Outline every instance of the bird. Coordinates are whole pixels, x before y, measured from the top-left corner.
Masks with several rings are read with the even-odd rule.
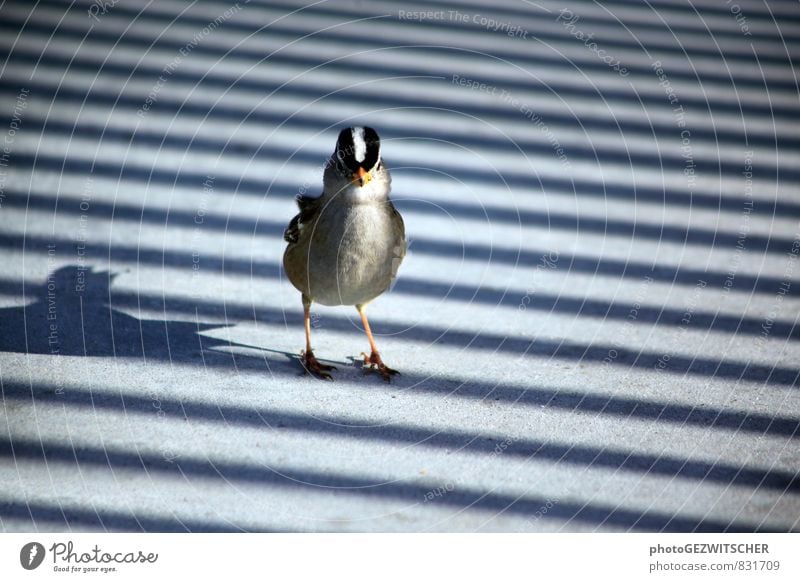
[[[331,372],[336,367],[323,364],[315,357],[311,343],[311,307],[313,303],[329,306],[354,306],[359,314],[370,346],[370,354],[362,353],[365,372],[375,370],[387,381],[400,372],[385,365],[377,348],[365,310],[369,303],[389,289],[406,254],[406,241],[404,221],[390,199],[391,179],[389,170],[381,156],[381,141],[374,128],[363,126],[354,126],[340,130],[333,154],[324,166],[322,194],[317,198],[304,195],[296,196],[299,212],[290,222],[284,233],[284,240],[288,243],[283,256],[284,270],[290,282],[301,294],[303,308],[306,345],[301,354],[301,362],[306,372],[323,379],[332,380]]]

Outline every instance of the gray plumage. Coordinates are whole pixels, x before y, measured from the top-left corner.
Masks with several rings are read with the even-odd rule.
[[[389,199],[391,180],[389,171],[383,163],[379,162],[369,182],[362,186],[353,183],[352,178],[341,173],[335,163],[329,163],[325,169],[323,194],[318,198],[302,197],[297,200],[301,212],[291,220],[284,237],[289,244],[284,255],[284,268],[291,283],[310,300],[325,305],[364,305],[387,290],[390,286],[405,255],[406,244],[403,220]]]

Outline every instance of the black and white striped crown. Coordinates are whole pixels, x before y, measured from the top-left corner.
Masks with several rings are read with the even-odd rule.
[[[380,140],[376,131],[369,127],[356,126],[341,130],[338,138],[335,155],[340,164],[351,173],[357,173],[359,166],[369,171],[377,164],[380,158]]]

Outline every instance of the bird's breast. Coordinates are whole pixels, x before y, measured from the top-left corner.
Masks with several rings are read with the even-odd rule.
[[[367,303],[388,289],[404,252],[404,241],[396,235],[392,220],[393,211],[387,203],[379,203],[344,205],[338,208],[331,205],[321,211],[311,236],[308,250],[310,295],[315,301],[328,305],[353,305]]]

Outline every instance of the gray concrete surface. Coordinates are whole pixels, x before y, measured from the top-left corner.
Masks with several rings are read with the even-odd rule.
[[[798,360],[800,288],[800,124],[796,70],[800,24],[795,2],[739,0],[739,14],[724,2],[522,2],[350,3],[122,1],[108,4],[8,1],[0,7],[2,186],[0,210],[0,528],[5,531],[127,530],[132,531],[786,531],[800,528]],[[338,366],[333,384],[302,376],[297,359],[303,344],[301,300],[281,272],[282,234],[298,192],[316,193],[339,127],[359,122],[378,128],[411,244],[394,289],[369,308],[385,361],[403,374],[389,385],[356,364],[367,345],[355,309],[318,308],[313,329],[316,354]],[[424,23],[409,12],[436,10]]]

